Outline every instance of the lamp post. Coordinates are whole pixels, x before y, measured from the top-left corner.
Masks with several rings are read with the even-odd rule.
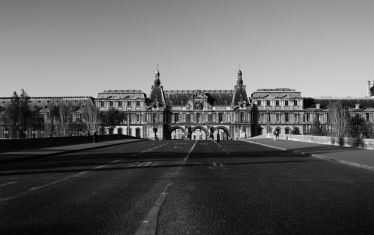
[[[126,108],[127,110],[127,135],[130,136],[130,113],[128,107]]]
[[[269,114],[270,116],[269,109],[267,109],[267,114],[266,118],[267,124],[267,134],[269,134],[269,116],[270,118]]]

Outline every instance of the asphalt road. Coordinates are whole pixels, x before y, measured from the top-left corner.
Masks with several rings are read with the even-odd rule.
[[[0,234],[182,234],[374,234],[374,172],[337,163],[305,156],[239,141],[221,141],[219,145],[212,141],[143,141],[77,153],[25,160],[0,165]]]

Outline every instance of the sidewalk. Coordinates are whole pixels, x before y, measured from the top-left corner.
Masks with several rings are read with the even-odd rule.
[[[0,163],[15,161],[30,158],[46,156],[50,156],[75,152],[86,150],[96,149],[101,148],[129,143],[143,141],[142,139],[125,139],[121,140],[107,141],[93,143],[89,143],[72,145],[61,146],[44,148],[38,148],[34,149],[17,151],[5,152],[0,153]]]
[[[367,169],[374,170],[374,150],[367,150],[358,148],[344,147],[329,145],[316,144],[304,142],[280,139],[274,140],[271,138],[253,138],[255,139],[244,140],[247,142],[261,145],[281,150],[287,151],[291,151],[299,154],[308,155],[322,159],[331,160],[350,165],[358,167]]]

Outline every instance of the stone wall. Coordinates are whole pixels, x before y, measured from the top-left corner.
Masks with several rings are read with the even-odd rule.
[[[351,147],[355,147],[374,150],[374,139],[367,139],[347,138],[343,138],[324,136],[299,135],[281,135],[280,137],[284,139],[314,143],[320,144],[324,144],[340,146]]]

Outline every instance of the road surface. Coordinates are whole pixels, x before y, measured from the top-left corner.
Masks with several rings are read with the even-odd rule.
[[[218,144],[210,140],[188,141],[144,141],[62,155],[35,158],[0,164],[0,234],[202,234],[374,234],[374,173],[371,171],[276,149],[240,141],[222,141]]]

